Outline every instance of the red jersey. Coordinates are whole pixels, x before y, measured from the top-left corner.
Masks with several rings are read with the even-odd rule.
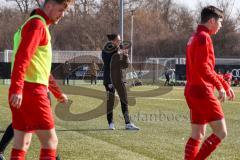
[[[45,26],[41,20],[37,18],[33,18],[26,23],[22,29],[22,33],[21,34],[24,39],[20,44],[16,55],[15,62],[11,77],[11,84],[10,91],[13,93],[22,93],[22,91],[24,84],[24,75],[25,71],[31,60],[31,58],[35,52],[36,48],[39,46],[43,46],[47,44],[48,43],[48,39],[46,31]],[[53,93],[56,98],[58,98],[62,95],[62,91],[61,90],[58,86],[52,75],[50,75],[49,80],[49,84],[48,89]],[[40,9],[36,9],[36,14],[37,14],[43,17],[46,21],[47,25],[51,25],[51,21],[44,12]]]
[[[186,64],[186,71],[187,83],[185,91],[185,95],[190,95],[195,94],[200,95],[213,94],[214,88],[215,86],[218,90],[222,88],[226,89],[227,91],[230,87],[223,79],[223,78],[216,73],[214,69],[215,65],[215,58],[213,45],[212,40],[210,36],[210,31],[205,26],[201,25],[197,26],[197,30],[192,36],[189,40],[188,45],[187,43]]]
[[[19,45],[15,58],[14,66],[12,72],[11,77],[11,81],[10,92],[14,94],[22,94],[22,92],[24,84],[24,77],[26,70],[30,63],[32,57],[36,50],[38,46],[43,46],[47,44],[48,43],[48,39],[44,23],[39,19],[37,18],[33,18],[26,23],[22,29],[21,33],[22,39],[24,39]],[[35,13],[41,16],[46,20],[46,24],[49,25],[52,23],[50,19],[48,17],[41,9],[37,9]]]
[[[49,89],[54,95],[58,99],[61,95],[61,90],[56,84],[53,77],[50,74],[49,81],[49,86],[37,83],[32,83],[24,81],[26,69],[30,64],[31,60],[39,46],[43,46],[47,45],[49,41],[46,28],[43,22],[38,18],[33,18],[26,23],[22,29],[21,32],[22,39],[19,45],[15,58],[15,60],[11,76],[11,82],[9,98],[10,98],[11,94],[22,94],[22,103],[20,108],[16,108],[10,105],[12,116],[13,128],[19,130],[26,132],[31,132],[34,130],[49,130],[54,128],[54,120],[50,105],[50,102],[47,93]],[[50,25],[52,22],[45,13],[41,9],[37,9],[35,13],[39,15],[45,19],[47,25]]]
[[[48,88],[50,92],[55,96],[53,97],[60,98],[63,93],[62,92],[60,88],[57,84],[53,76],[51,75],[50,74],[49,80],[49,84]]]
[[[233,77],[232,73],[227,73],[223,75],[223,79],[227,81],[230,86],[232,78]]]

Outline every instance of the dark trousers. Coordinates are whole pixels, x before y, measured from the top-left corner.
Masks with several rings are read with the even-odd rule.
[[[12,122],[7,128],[6,131],[5,131],[3,136],[0,142],[0,153],[4,153],[5,150],[8,145],[13,138],[14,134],[12,126]]]
[[[164,86],[169,85],[170,79],[170,77],[169,76],[165,76],[166,80],[164,84]]]
[[[116,88],[113,87],[113,85],[111,89],[108,85],[109,84],[105,84],[105,88],[107,93],[107,119],[109,124],[113,122],[113,111],[115,96],[115,89],[116,89],[120,99],[122,112],[124,117],[125,123],[125,124],[130,123],[129,113],[128,108],[128,104],[127,93],[126,88],[124,83],[123,82],[120,86],[116,86]]]
[[[97,81],[97,77],[93,75],[91,75],[91,84],[93,84],[93,80],[96,85]]]
[[[63,85],[69,85],[69,75],[67,75],[63,80]]]

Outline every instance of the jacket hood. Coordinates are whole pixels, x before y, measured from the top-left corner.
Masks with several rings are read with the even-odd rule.
[[[108,53],[113,53],[117,52],[119,47],[116,46],[110,41],[108,42],[104,45],[103,52]]]

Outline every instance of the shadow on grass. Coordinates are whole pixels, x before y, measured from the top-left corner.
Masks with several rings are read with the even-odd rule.
[[[98,99],[102,100],[102,103],[95,108],[87,112],[76,114],[72,113],[70,110],[72,104],[75,103],[79,105],[81,105],[81,101],[75,101],[69,100],[68,104],[64,104],[58,103],[55,108],[55,113],[57,117],[61,120],[68,121],[85,121],[97,118],[106,114],[107,114],[107,108],[106,110],[107,100],[106,93],[107,92],[98,90],[85,87],[73,86],[62,86],[62,89],[65,94],[73,95],[78,96],[84,96]],[[135,106],[136,104],[136,98],[141,97],[155,97],[163,95],[169,93],[174,88],[171,86],[168,87],[164,86],[158,86],[158,88],[152,90],[146,91],[129,91],[128,94],[129,97],[127,105],[131,106]],[[116,96],[113,109],[115,109],[119,102],[118,98]]]
[[[113,130],[107,129],[58,129],[55,131],[60,132],[92,132],[107,131],[112,131],[110,132],[119,131],[128,131],[126,132],[134,131],[134,130],[127,130],[123,128],[121,129],[117,129]],[[138,130],[135,130],[135,132],[136,131]]]

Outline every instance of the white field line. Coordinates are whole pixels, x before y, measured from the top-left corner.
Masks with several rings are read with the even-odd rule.
[[[240,93],[240,89],[239,91],[240,88],[238,87],[232,87],[232,89],[233,89],[235,93]],[[175,87],[177,86],[173,87],[174,89],[172,90],[181,90],[179,91],[183,90],[183,92],[185,87]],[[215,91],[217,94],[216,88]]]
[[[135,97],[138,99],[146,99],[159,100],[173,101],[185,101],[185,99],[177,99],[167,98],[153,97]]]
[[[137,99],[147,99],[158,100],[173,101],[180,101],[185,102],[185,99],[181,99],[167,98],[153,97],[137,97]],[[231,103],[236,104],[240,104],[240,101],[227,101],[224,103]]]

